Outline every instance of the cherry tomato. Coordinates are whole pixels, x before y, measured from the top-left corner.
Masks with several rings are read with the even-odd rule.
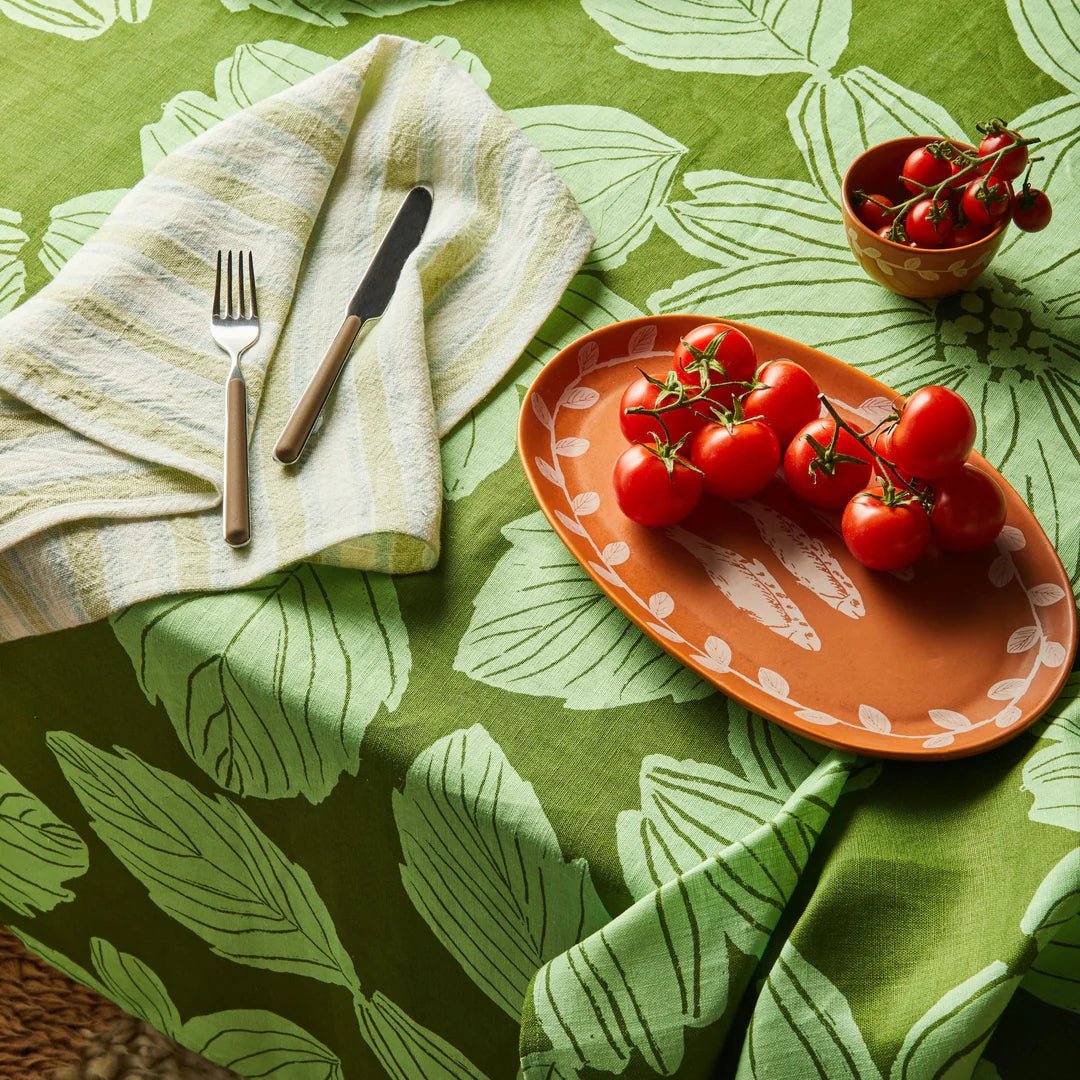
[[[847,548],[858,561],[869,568],[883,571],[900,569],[914,563],[927,548],[931,534],[930,519],[922,505],[913,499],[893,503],[887,502],[882,485],[871,485],[858,493],[848,502],[842,517],[841,530]]]
[[[956,225],[949,238],[947,246],[951,248],[966,246],[974,243],[986,236],[988,231],[986,226],[975,224],[971,222]]]
[[[920,193],[924,187],[931,187],[947,179],[952,173],[951,162],[946,158],[934,153],[930,148],[931,144],[913,150],[906,159],[900,174],[900,178],[906,188],[914,194]]]
[[[651,409],[678,401],[681,388],[673,373],[669,373],[663,385],[659,386],[642,375],[627,386],[620,401],[619,423],[624,437],[630,442],[652,443],[656,438],[677,442],[701,426],[704,419],[688,405],[672,409],[662,414],[663,423],[656,417],[641,413],[634,413],[627,410],[636,407]]]
[[[886,240],[892,240],[891,233],[892,226],[884,226],[875,231],[879,237]]]
[[[1052,207],[1049,199],[1044,192],[1026,185],[1015,197],[1013,204],[1013,220],[1017,227],[1026,232],[1037,232],[1046,227],[1052,217]]]
[[[745,499],[757,494],[767,486],[775,473],[780,461],[780,446],[775,433],[769,425],[759,420],[745,420],[729,426],[721,423],[708,423],[694,436],[691,450],[691,461],[704,475],[704,488],[711,494],[730,499]]]
[[[1005,497],[1000,486],[992,476],[976,465],[965,463],[934,482],[935,500],[930,520],[938,545],[946,551],[969,551],[985,546],[994,540],[1005,523],[1006,515]]]
[[[931,480],[944,475],[962,463],[973,447],[976,434],[976,420],[968,403],[953,390],[940,386],[927,386],[916,391],[904,405],[900,418],[889,438],[890,457],[897,467],[912,477]]]
[[[762,417],[776,434],[781,449],[785,449],[801,428],[820,414],[819,387],[804,367],[788,360],[776,360],[767,364],[757,373],[756,380],[760,385],[749,393],[743,401],[743,412],[746,417]]]
[[[967,168],[970,163],[959,158],[950,161],[950,174],[953,178],[945,189],[947,196],[954,201],[959,200],[965,187],[970,181],[973,175],[970,171],[965,174],[958,179],[954,179]]]
[[[980,173],[992,175],[1003,180],[1013,180],[1023,173],[1028,161],[1028,147],[1021,146],[1004,154],[995,166],[991,161],[981,164],[978,169]],[[984,156],[1003,149],[1017,142],[1021,138],[1016,132],[1004,129],[998,129],[986,135],[982,140],[978,148],[979,155]]]
[[[910,209],[905,219],[905,229],[910,240],[914,241],[920,248],[939,248],[946,244],[953,230],[955,221],[955,213],[947,200],[934,200],[927,198],[915,203]]]
[[[848,432],[841,429],[832,453],[828,452],[837,424],[830,418],[821,418],[811,422],[799,431],[786,450],[783,463],[784,476],[793,493],[810,504],[828,508],[840,508],[858,491],[870,481],[872,458],[867,450]],[[824,461],[819,461],[819,453],[808,440],[812,438],[826,450]],[[835,460],[836,455],[855,458],[855,461]]]
[[[686,517],[699,503],[702,491],[702,475],[668,447],[655,448],[635,443],[622,453],[616,461],[613,472],[613,486],[619,507],[626,516],[641,525],[653,527],[671,525]]]
[[[973,180],[964,190],[961,200],[961,208],[966,218],[972,223],[985,226],[995,225],[1006,217],[1012,204],[1013,195],[1011,186],[1007,180],[991,175]]]
[[[873,436],[871,441],[875,451],[888,462],[892,462],[891,447],[890,443],[892,427],[886,427]],[[874,465],[875,474],[881,476],[895,486],[900,487],[905,486],[903,481],[895,469],[888,465],[883,465],[875,460]]]
[[[710,401],[724,408],[730,408],[741,387],[719,384],[750,381],[756,368],[756,357],[753,345],[741,331],[721,323],[710,323],[695,328],[682,338],[674,353],[676,375],[686,386],[696,391],[702,388],[702,372],[707,369],[710,387],[705,397]],[[708,404],[703,401],[694,407],[703,415],[709,416]]]
[[[884,207],[893,207],[895,202],[886,196],[879,194],[872,194],[864,196],[858,207],[858,214],[861,220],[870,228],[878,231],[882,226],[891,225],[893,215],[887,213]]]

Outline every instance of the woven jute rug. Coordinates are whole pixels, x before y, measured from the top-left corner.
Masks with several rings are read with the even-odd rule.
[[[130,1017],[98,994],[75,983],[27,952],[18,940],[0,926],[0,1079],[10,1080],[236,1080],[235,1074],[210,1064],[176,1044],[145,1023]]]

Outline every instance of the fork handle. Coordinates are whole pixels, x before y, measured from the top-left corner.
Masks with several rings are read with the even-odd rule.
[[[342,370],[362,325],[362,320],[357,315],[349,315],[342,324],[336,336],[294,409],[273,451],[273,458],[281,464],[292,464],[299,458],[332,389]]]
[[[250,541],[247,429],[247,403],[245,382],[242,376],[232,376],[227,380],[224,458],[223,529],[225,541],[232,547],[242,547]]]

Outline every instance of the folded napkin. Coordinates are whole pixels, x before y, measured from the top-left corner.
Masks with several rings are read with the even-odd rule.
[[[571,195],[539,153],[465,73],[428,46],[384,35],[323,72],[218,124],[169,156],[125,197],[95,236],[42,291],[0,321],[0,638],[14,638],[83,623],[158,594],[241,586],[297,560],[308,559],[396,574],[431,568],[438,558],[441,499],[439,439],[487,394],[526,346],[588,253],[592,236]],[[430,222],[382,319],[364,332],[298,467],[283,469],[270,452],[295,402],[340,324],[346,304],[404,195],[417,182],[428,182],[436,193]],[[230,247],[254,250],[262,336],[243,360],[249,395],[252,543],[247,549],[230,550],[221,539],[223,392],[228,362],[208,333],[216,250]]]

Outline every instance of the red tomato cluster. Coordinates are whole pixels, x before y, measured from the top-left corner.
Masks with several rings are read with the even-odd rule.
[[[901,410],[866,433],[843,420],[806,370],[790,360],[774,360],[758,366],[753,345],[741,331],[720,322],[696,327],[681,340],[673,355],[673,367],[662,380],[643,374],[627,386],[620,403],[620,427],[631,446],[615,461],[613,485],[620,510],[638,524],[653,527],[672,525],[689,515],[707,494],[725,499],[747,499],[762,491],[781,472],[792,492],[811,506],[842,511],[841,532],[851,555],[871,569],[892,570],[908,566],[922,555],[933,539],[945,551],[969,551],[992,542],[1005,523],[1005,499],[1000,487],[990,474],[967,461],[976,437],[975,417],[965,400],[947,387],[927,386],[912,394]]]
[[[1050,201],[1043,192],[1031,187],[1026,176],[1019,192],[1014,193],[1012,182],[1030,169],[1028,145],[1039,140],[1026,140],[998,119],[977,126],[984,136],[976,152],[967,151],[942,138],[917,148],[907,158],[893,187],[883,192],[856,192],[856,211],[862,222],[884,239],[918,248],[955,248],[973,244],[1010,219],[1023,231],[1036,232],[1048,225],[1052,211]]]

